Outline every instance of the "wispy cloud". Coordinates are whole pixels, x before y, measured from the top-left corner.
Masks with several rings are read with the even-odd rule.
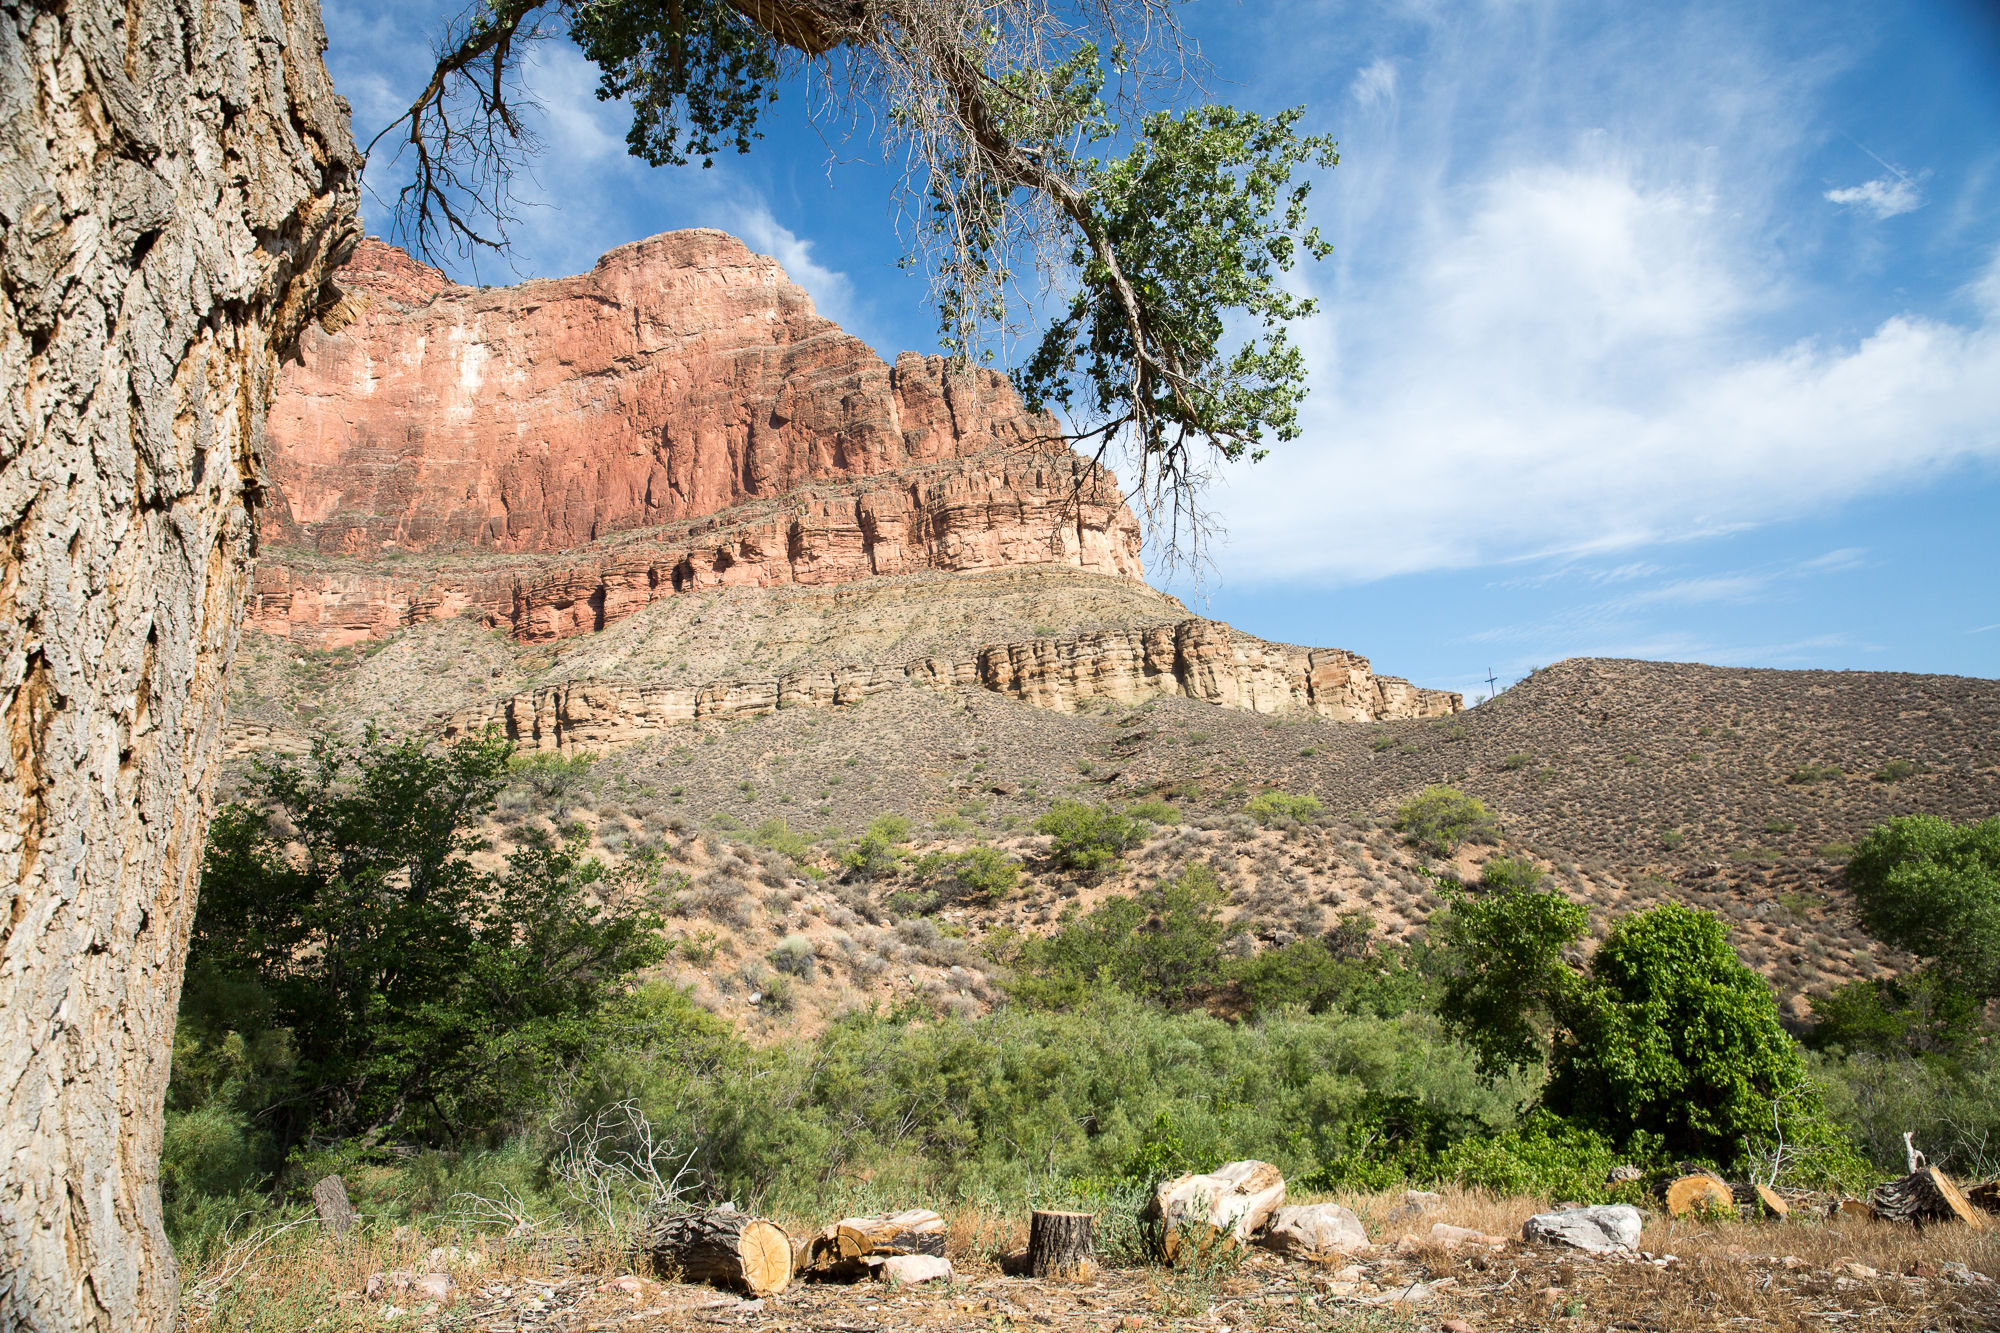
[[[1858,209],[1871,214],[1878,219],[1885,219],[1917,210],[1925,202],[1922,194],[1913,180],[1907,177],[1879,177],[1856,186],[1827,190],[1822,197],[1833,203]]]
[[[756,200],[737,207],[733,230],[754,250],[770,254],[783,267],[789,277],[811,295],[820,314],[845,326],[852,326],[859,315],[853,283],[846,274],[826,268],[812,259],[813,243],[778,223],[765,203]]]
[[[1395,98],[1398,78],[1396,65],[1384,57],[1378,57],[1359,71],[1350,86],[1350,93],[1354,100],[1365,107],[1374,107]]]
[[[1338,124],[1345,163],[1315,196],[1339,258],[1303,276],[1325,311],[1298,339],[1310,369],[1302,437],[1257,465],[1228,466],[1216,498],[1231,539],[1221,558],[1236,583],[1309,580],[1322,587],[1565,554],[1592,555],[1724,533],[1927,482],[1967,460],[2000,460],[2000,251],[1956,303],[1840,323],[1813,308],[1786,256],[1801,213],[1821,190],[1793,166],[1816,127],[1823,65],[1788,66],[1733,29],[1729,9],[1666,14],[1601,38],[1586,24],[1554,37],[1545,6],[1459,7],[1400,49],[1396,125],[1384,128],[1353,108],[1376,83],[1358,78]],[[1589,67],[1598,80],[1532,79],[1522,71]]]

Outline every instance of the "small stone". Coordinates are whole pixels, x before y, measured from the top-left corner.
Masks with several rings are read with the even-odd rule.
[[[1358,1217],[1347,1208],[1332,1204],[1281,1207],[1273,1213],[1260,1243],[1278,1253],[1303,1257],[1320,1256],[1367,1247],[1369,1243],[1366,1231]]]
[[[1431,1243],[1439,1245],[1448,1250],[1467,1245],[1495,1248],[1504,1247],[1507,1242],[1505,1238],[1481,1233],[1473,1229],[1438,1222],[1431,1227],[1429,1238]]]
[[[1643,1178],[1643,1173],[1638,1167],[1627,1164],[1622,1164],[1611,1169],[1606,1178],[1606,1183],[1614,1185],[1620,1183],[1639,1180]]]
[[[1474,1333],[1473,1325],[1464,1320],[1455,1319],[1446,1321],[1441,1325],[1442,1333]]]

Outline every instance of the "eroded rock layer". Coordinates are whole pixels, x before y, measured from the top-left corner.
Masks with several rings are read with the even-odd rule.
[[[1112,479],[1067,450],[1051,417],[1029,413],[1005,378],[987,369],[954,376],[940,359],[905,353],[892,365],[817,313],[776,264],[719,231],[670,232],[607,253],[588,275],[487,290],[458,286],[394,248],[368,241],[342,278],[369,298],[358,320],[337,334],[311,336],[282,378],[271,418],[269,541],[249,612],[251,625],[315,648],[379,637],[419,620],[468,612],[532,641],[594,631],[664,595],[715,586],[837,583],[879,575],[1050,563],[1139,580],[1139,529]]]
[[[762,715],[784,707],[831,707],[911,684],[939,688],[977,685],[1051,710],[1071,712],[1102,702],[1127,705],[1172,694],[1245,711],[1280,713],[1302,710],[1334,720],[1359,722],[1448,716],[1462,710],[1460,694],[1415,688],[1401,678],[1373,676],[1366,659],[1340,649],[1307,649],[1261,641],[1218,622],[1194,618],[1172,624],[981,647],[971,658],[924,657],[898,666],[843,666],[768,677],[738,677],[690,686],[586,678],[556,683],[455,712],[443,724],[446,739],[478,734],[490,727],[532,749],[597,751],[638,740],[688,721]]]

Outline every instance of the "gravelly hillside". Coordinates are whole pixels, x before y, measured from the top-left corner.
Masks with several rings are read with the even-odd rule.
[[[698,725],[603,756],[571,797],[558,803],[510,790],[490,831],[502,849],[529,829],[581,824],[614,860],[648,850],[689,880],[673,929],[687,946],[671,967],[706,1000],[753,1031],[784,1032],[850,1005],[911,995],[974,1009],[996,1001],[998,968],[980,944],[996,925],[1031,931],[1193,858],[1214,864],[1230,888],[1239,949],[1324,931],[1340,914],[1365,910],[1385,937],[1413,938],[1440,901],[1388,824],[1398,804],[1440,780],[1482,797],[1501,819],[1502,845],[1468,850],[1461,874],[1497,850],[1532,852],[1567,891],[1593,906],[1600,933],[1614,914],[1668,896],[1711,908],[1728,919],[1738,947],[1800,1014],[1814,990],[1904,963],[1858,932],[1839,884],[1844,846],[1890,815],[1926,810],[1968,820],[2000,812],[2000,681],[1874,673],[1777,672],[1582,658],[1547,668],[1491,703],[1452,719],[1366,726],[1237,712],[1178,698],[1087,715],[1050,713],[979,690],[900,689],[853,706]],[[538,660],[469,626],[430,626],[365,653],[263,663],[261,680],[294,702],[370,700],[358,713],[410,722],[466,693],[532,674]],[[992,841],[1024,861],[1025,892],[993,908],[935,906],[922,917],[894,882],[847,882],[836,859],[843,842],[885,812],[915,820],[918,849]],[[1118,878],[1080,887],[1047,868],[1029,824],[1057,798],[1124,803],[1152,796],[1174,801],[1181,824],[1158,831]],[[1318,795],[1324,815],[1286,830],[1259,829],[1239,811],[1264,788]],[[768,954],[787,935],[805,938],[817,962],[774,1009]],[[750,830],[779,817],[815,843],[799,860],[749,846]],[[1895,781],[1877,780],[1895,760],[1918,770]]]

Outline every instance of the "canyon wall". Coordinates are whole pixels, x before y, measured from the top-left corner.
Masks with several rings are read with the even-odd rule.
[[[1130,705],[1172,694],[1260,714],[1302,710],[1334,720],[1360,722],[1449,716],[1463,710],[1457,693],[1416,688],[1400,678],[1373,676],[1366,659],[1339,649],[1307,649],[1261,641],[1213,620],[1189,619],[1174,624],[987,646],[966,658],[927,657],[896,666],[846,666],[773,677],[738,677],[691,687],[593,678],[555,683],[453,713],[442,725],[446,740],[479,734],[489,727],[531,749],[596,751],[645,738],[689,721],[761,715],[784,707],[826,707],[852,703],[887,690],[915,685],[939,688],[977,685],[1043,708],[1070,713],[1100,703]]]
[[[316,648],[375,638],[422,619],[467,613],[531,641],[594,631],[660,597],[708,586],[838,583],[883,574],[1049,563],[1142,580],[1139,528],[1111,477],[1068,450],[1052,417],[1029,413],[1005,378],[989,370],[949,373],[943,360],[904,353],[893,366],[816,312],[778,266],[720,231],[694,230],[662,235],[608,252],[587,275],[491,290],[459,286],[392,247],[368,240],[342,278],[367,298],[359,318],[338,333],[310,335],[281,380],[271,419],[269,542],[248,610],[251,625]]]

